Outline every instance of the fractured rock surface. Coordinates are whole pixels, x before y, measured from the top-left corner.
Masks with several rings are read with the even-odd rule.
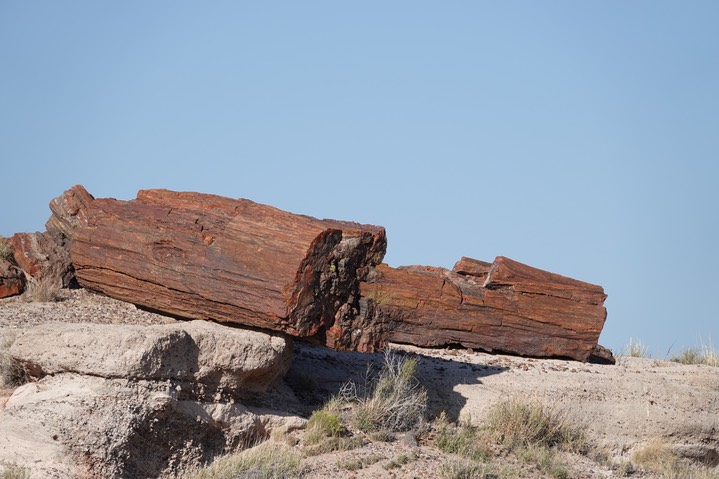
[[[253,442],[268,435],[273,428],[300,428],[305,420],[280,413],[249,408],[238,402],[243,396],[261,394],[290,368],[291,345],[281,336],[230,328],[202,321],[154,326],[50,323],[30,328],[17,335],[9,349],[10,356],[19,362],[37,380],[16,389],[0,412],[0,460],[32,467],[34,477],[123,478],[172,476],[188,466],[203,464],[219,454]]]

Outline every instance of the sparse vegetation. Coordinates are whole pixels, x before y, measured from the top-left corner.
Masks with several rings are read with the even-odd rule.
[[[16,387],[23,384],[27,381],[27,377],[23,367],[10,357],[8,353],[9,348],[14,341],[15,337],[13,333],[6,331],[0,339],[0,387]]]
[[[288,479],[300,476],[300,467],[301,455],[290,447],[284,444],[268,441],[259,445],[236,454],[232,454],[221,457],[205,468],[193,472],[185,476],[185,479],[232,479],[241,478],[274,479]]]
[[[644,471],[652,472],[660,475],[661,479],[719,479],[719,473],[714,469],[692,463],[674,453],[669,446],[661,441],[657,440],[650,443],[642,449],[636,452],[633,456],[633,463]]]
[[[487,418],[487,427],[498,443],[508,450],[513,451],[521,449],[542,447],[559,449],[574,452],[585,452],[588,446],[587,442],[582,432],[577,429],[570,427],[562,416],[552,411],[537,401],[526,401],[514,398],[496,404],[490,411]]]
[[[29,470],[23,467],[20,467],[14,464],[0,464],[0,479],[30,479],[30,474]]]
[[[437,434],[436,444],[439,449],[444,452],[457,455],[474,460],[481,461],[487,461],[491,454],[489,447],[484,444],[484,439],[480,434],[479,429],[469,424],[455,425],[448,422],[445,415],[443,413],[437,420],[438,429]]]
[[[385,363],[374,384],[367,395],[358,399],[354,409],[355,424],[358,429],[367,432],[383,430],[396,431],[407,431],[422,423],[427,407],[427,393],[419,384],[415,376],[418,363],[416,358],[398,355],[388,350],[385,354]]]
[[[510,470],[499,468],[492,464],[484,464],[469,460],[457,459],[449,459],[442,464],[439,471],[441,479],[486,479],[517,478],[521,476]]]
[[[628,343],[622,349],[619,354],[619,356],[626,357],[645,358],[649,356],[648,347],[644,343],[639,340],[635,340],[632,338],[630,338]]]
[[[346,402],[338,396],[331,399],[323,408],[313,412],[308,421],[304,435],[304,439],[305,449],[308,454],[320,454],[328,452],[353,449],[362,445],[362,439],[358,437],[354,437],[345,427],[342,422],[341,415],[341,409]]]
[[[413,453],[409,453],[405,454],[402,454],[394,458],[386,463],[382,465],[385,470],[390,470],[402,467],[404,465],[416,460],[417,459],[417,455]]]
[[[386,459],[386,457],[378,454],[370,454],[370,455],[353,460],[346,461],[338,463],[338,466],[343,469],[350,471],[354,471],[368,467],[382,460]]]
[[[701,364],[715,367],[719,367],[719,354],[715,349],[710,341],[706,344],[702,342],[700,346],[696,347],[690,347],[685,349],[678,355],[671,358],[671,361],[683,364],[692,365]]]
[[[56,274],[45,274],[39,279],[34,278],[31,276],[27,275],[27,284],[25,292],[23,295],[24,300],[28,302],[54,302],[59,300],[61,293],[62,281]]]
[[[13,256],[13,250],[9,239],[2,236],[0,236],[0,259],[8,260],[10,261]]]

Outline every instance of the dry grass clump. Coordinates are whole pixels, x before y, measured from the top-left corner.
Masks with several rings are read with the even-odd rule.
[[[30,479],[30,473],[28,469],[21,467],[14,464],[0,464],[0,479]]]
[[[269,441],[236,454],[232,454],[221,457],[205,468],[187,474],[184,479],[235,479],[240,478],[273,479],[288,479],[300,477],[300,467],[301,455],[286,444]]]
[[[9,355],[8,351],[15,338],[15,334],[10,332],[5,332],[0,338],[0,388],[5,387],[17,387],[27,382],[27,376],[24,368]]]
[[[585,452],[588,444],[582,432],[570,426],[562,416],[552,411],[537,401],[526,401],[514,398],[499,403],[490,410],[487,419],[487,427],[498,443],[511,451],[522,449],[541,447],[555,448],[572,452]]]
[[[52,274],[46,274],[37,279],[27,274],[27,285],[22,298],[27,302],[54,302],[59,300],[61,296],[62,282],[58,275]]]
[[[645,358],[649,356],[648,347],[641,341],[630,338],[628,343],[623,347],[618,356],[622,357],[626,357]]]
[[[0,258],[5,260],[12,261],[13,255],[13,249],[9,240],[10,239],[0,236]]]
[[[715,367],[719,367],[719,354],[713,346],[710,340],[707,344],[701,343],[700,347],[690,347],[685,349],[677,356],[671,358],[671,361],[688,365],[694,365],[701,364]]]
[[[382,455],[378,454],[370,454],[370,455],[356,459],[352,460],[342,461],[337,464],[340,468],[350,471],[354,471],[359,470],[372,465],[378,462],[386,459],[386,457]]]
[[[657,474],[663,479],[719,479],[719,473],[714,469],[694,464],[687,460],[680,457],[671,450],[668,445],[661,441],[657,440],[650,443],[642,449],[636,452],[633,456],[633,463],[643,470]]]
[[[446,415],[442,413],[436,422],[438,428],[437,433],[436,444],[437,448],[444,452],[457,455],[477,461],[485,461],[489,459],[491,455],[491,451],[486,443],[486,438],[482,436],[481,431],[477,427],[467,424],[456,425],[451,423],[446,419]]]
[[[372,387],[367,395],[357,399],[357,403],[354,408],[354,422],[357,428],[365,432],[386,430],[395,432],[409,430],[423,423],[427,407],[427,392],[419,384],[415,376],[418,363],[417,358],[401,356],[389,350],[385,353],[385,363]]]

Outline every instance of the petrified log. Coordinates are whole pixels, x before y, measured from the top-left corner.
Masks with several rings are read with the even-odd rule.
[[[57,232],[15,233],[11,239],[14,253],[14,259],[18,266],[29,276],[37,280],[48,277],[65,287],[71,285],[74,279],[74,272],[70,259],[67,239],[64,235]]]
[[[503,257],[497,257],[492,265],[465,257],[451,271],[441,268],[419,266],[395,268],[380,265],[369,280],[361,285],[363,323],[374,330],[364,333],[369,342],[366,348],[388,341],[425,346],[461,345],[469,348],[539,357],[564,357],[586,361],[594,350],[606,317],[606,310],[603,305],[606,296],[600,287],[537,269]]]
[[[189,319],[205,319],[282,331],[300,337],[320,335],[322,342],[335,349],[355,349],[359,339],[352,324],[359,315],[359,282],[382,260],[386,247],[385,231],[381,227],[296,215],[244,199],[232,199],[213,195],[155,190],[140,190],[136,200],[95,199],[74,188],[55,201],[54,217],[47,223],[71,238],[70,254],[80,285],[146,308]]]

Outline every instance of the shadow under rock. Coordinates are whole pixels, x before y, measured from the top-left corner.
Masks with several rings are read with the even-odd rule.
[[[315,410],[321,408],[333,395],[337,394],[345,383],[352,381],[360,391],[371,384],[371,377],[381,370],[385,360],[383,352],[365,353],[332,351],[324,346],[295,342],[292,366],[286,375],[280,388],[285,387],[290,389],[294,398],[284,405],[292,412],[307,417]],[[428,393],[428,414],[433,417],[444,410],[450,420],[456,421],[467,399],[454,389],[461,384],[482,384],[482,378],[507,371],[508,367],[478,364],[461,361],[459,354],[456,359],[441,358],[408,352],[398,349],[396,354],[416,357],[418,361],[416,376],[420,384]]]

